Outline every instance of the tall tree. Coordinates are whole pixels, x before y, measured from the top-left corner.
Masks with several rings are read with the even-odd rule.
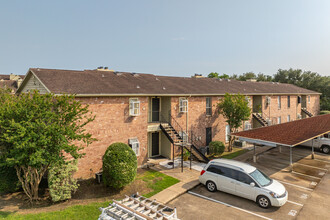
[[[216,72],[210,72],[212,73],[208,74],[208,78],[219,78],[219,74]]]
[[[43,175],[53,163],[59,164],[64,163],[67,157],[70,156],[75,159],[81,158],[83,155],[80,150],[87,144],[91,143],[93,139],[90,134],[85,131],[84,127],[95,118],[89,113],[87,104],[84,106],[72,96],[66,95],[56,96],[52,94],[42,95],[36,92],[26,94],[22,94],[18,96],[2,93],[0,95],[0,161],[4,161],[8,165],[15,167],[20,182],[24,191],[29,198],[31,202],[38,200],[38,194],[39,184]]]
[[[243,73],[243,74],[239,76],[238,80],[243,81],[245,81],[251,79],[255,79],[256,77],[255,73],[251,72],[246,72],[248,73]]]
[[[249,104],[244,95],[238,94],[230,94],[226,93],[223,99],[222,98],[218,104],[218,109],[219,113],[223,115],[230,128],[230,133],[237,132],[239,127],[241,127],[244,121],[249,119],[251,112],[251,108],[250,110]],[[230,135],[229,138],[229,144],[228,151],[232,151],[232,147],[234,139]]]

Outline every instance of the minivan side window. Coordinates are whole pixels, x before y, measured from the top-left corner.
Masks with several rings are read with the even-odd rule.
[[[256,184],[254,180],[246,174],[242,172],[238,172],[238,181],[239,181],[246,184],[251,184],[249,183],[254,182]]]
[[[227,177],[230,178],[237,180],[238,171],[237,173],[237,171],[230,168],[225,167],[221,167],[221,171],[224,173],[222,175]]]
[[[214,165],[210,165],[207,169],[208,172],[210,172],[222,175],[223,174],[219,166]]]

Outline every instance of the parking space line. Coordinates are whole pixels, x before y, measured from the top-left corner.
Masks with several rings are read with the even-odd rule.
[[[293,186],[307,190],[312,191],[314,190],[306,187],[305,187],[290,183],[280,180],[276,179],[278,181],[285,184]]]
[[[317,177],[305,174],[294,171],[292,171],[292,173],[305,176],[317,179],[322,179],[319,177]]]
[[[299,206],[303,206],[303,204],[295,202],[288,200],[286,201],[288,202]]]
[[[304,166],[313,168],[323,170],[328,171],[328,170],[324,168],[314,167],[316,166],[307,165],[299,163],[295,162],[297,163],[293,163],[296,164]]]
[[[330,161],[328,161],[317,159],[314,158],[313,160],[320,161],[320,162],[329,163],[330,165]]]
[[[188,191],[188,193],[199,197],[202,198],[218,203],[226,206],[231,207],[238,210],[251,214],[255,216],[257,216],[264,219],[272,220],[272,219],[255,213],[238,207],[231,205],[227,203],[222,202],[208,197],[201,195],[191,191]]]

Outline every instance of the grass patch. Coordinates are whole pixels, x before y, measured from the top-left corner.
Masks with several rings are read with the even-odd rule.
[[[72,220],[79,219],[97,219],[100,214],[99,207],[107,207],[111,201],[105,202],[93,203],[86,205],[75,205],[64,209],[60,211],[47,212],[35,214],[21,214],[10,212],[4,212],[0,211],[0,219],[17,220],[23,219],[26,220],[34,219],[57,220],[68,219]],[[152,191],[142,196],[150,197],[174,184],[178,183],[179,181],[178,179],[171,177],[159,172],[152,170],[147,170],[142,174],[137,176],[137,179],[140,179],[146,182],[148,187]]]
[[[152,189],[152,191],[148,193],[143,195],[144,196],[149,198],[150,197],[167,188],[179,182],[179,180],[177,179],[164,174],[153,170],[147,170],[141,178],[143,181],[147,182],[148,186],[148,187]]]
[[[234,147],[233,146],[233,150],[231,152],[227,152],[227,151],[223,153],[220,155],[210,155],[209,158],[210,159],[222,158],[231,159],[236,157],[247,152],[249,150],[240,148]]]

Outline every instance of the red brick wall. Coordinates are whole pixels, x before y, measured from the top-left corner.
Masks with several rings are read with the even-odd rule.
[[[140,155],[138,158],[138,163],[142,164],[146,162],[148,149],[147,148],[147,124],[148,102],[148,97],[138,97],[140,101],[140,116],[129,116],[129,97],[100,97],[94,98],[77,98],[84,103],[89,103],[89,109],[96,117],[94,121],[87,125],[87,132],[91,133],[93,137],[99,139],[84,149],[83,152],[86,153],[85,157],[78,160],[78,171],[75,175],[76,177],[85,179],[91,177],[102,168],[102,157],[108,146],[115,142],[119,142],[128,143],[128,139],[131,138],[137,137],[140,143]]]

